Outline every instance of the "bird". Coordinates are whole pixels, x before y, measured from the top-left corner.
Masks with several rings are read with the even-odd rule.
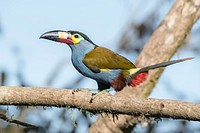
[[[98,86],[98,90],[101,91],[106,90],[112,87],[116,91],[120,91],[126,86],[130,86],[135,87],[141,84],[147,79],[149,70],[156,69],[156,68],[165,67],[177,63],[192,59],[193,58],[184,58],[182,59],[169,61],[141,68],[137,68],[133,63],[126,58],[112,51],[107,48],[96,45],[87,35],[79,31],[75,31],[71,30],[67,31],[61,30],[54,30],[43,33],[40,38],[49,40],[66,44],[69,46],[72,52],[71,56],[71,60],[73,65],[77,70],[79,72],[83,75],[89,78],[96,80]]]

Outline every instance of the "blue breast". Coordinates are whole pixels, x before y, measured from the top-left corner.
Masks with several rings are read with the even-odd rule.
[[[121,70],[119,69],[107,72],[103,72],[95,73],[88,68],[88,67],[84,65],[82,61],[86,54],[95,48],[95,45],[91,44],[84,40],[82,40],[81,43],[74,45],[69,45],[72,51],[72,54],[71,59],[74,66],[81,74],[85,76],[101,82],[110,82],[119,75],[119,74]]]

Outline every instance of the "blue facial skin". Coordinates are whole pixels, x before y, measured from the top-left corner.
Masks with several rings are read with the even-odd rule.
[[[86,54],[92,50],[96,47],[94,44],[92,44],[86,40],[82,40],[79,44],[69,45],[67,45],[71,48],[72,52],[71,59],[74,66],[79,72],[85,76],[86,76],[100,82],[106,83],[110,82],[109,83],[118,76],[121,71],[120,69],[112,70],[113,71],[103,72],[95,73],[92,71],[82,62]]]

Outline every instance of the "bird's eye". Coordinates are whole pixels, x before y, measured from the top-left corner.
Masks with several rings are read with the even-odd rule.
[[[79,38],[79,35],[75,34],[77,35],[74,35],[75,38]]]

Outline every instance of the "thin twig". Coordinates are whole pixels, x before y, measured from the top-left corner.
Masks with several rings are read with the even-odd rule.
[[[8,123],[12,123],[23,126],[34,129],[37,129],[40,128],[34,125],[23,122],[12,118],[8,118],[6,115],[2,114],[0,114],[0,119],[1,119],[8,122]]]

